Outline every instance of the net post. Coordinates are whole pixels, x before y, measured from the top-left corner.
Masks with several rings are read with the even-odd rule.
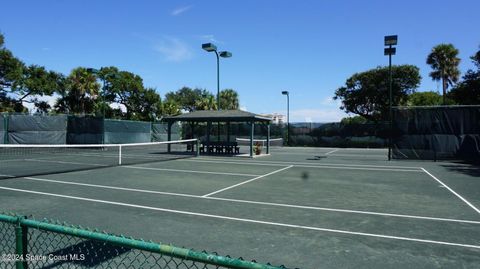
[[[195,142],[196,146],[196,157],[200,156],[200,141],[198,138]]]
[[[119,152],[118,165],[122,165],[122,145],[119,145]]]

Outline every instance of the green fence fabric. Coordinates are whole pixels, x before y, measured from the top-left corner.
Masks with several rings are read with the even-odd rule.
[[[151,142],[151,122],[130,121],[122,120],[116,120],[104,119],[104,143],[109,144],[134,143]]]
[[[67,117],[64,115],[53,116],[35,115],[17,115],[13,114],[8,116],[8,139],[9,144],[65,144],[67,134],[66,130],[67,122]]]
[[[480,106],[446,106],[444,107],[428,107],[398,108],[394,109],[393,157],[400,159],[447,159],[480,160]]]
[[[67,133],[67,144],[99,144],[103,143],[103,134],[104,126],[103,118],[99,117],[89,116],[68,116]]]
[[[167,141],[168,139],[168,124],[166,123],[153,123],[152,126],[152,141],[155,142]],[[181,126],[178,124],[174,124],[172,125],[171,134],[171,140],[177,140],[181,139]],[[187,139],[186,137],[183,138]]]
[[[0,114],[0,144],[3,144],[7,142],[7,122],[8,118],[2,114]]]
[[[273,269],[286,268],[282,266],[278,267],[246,261],[242,259],[234,259],[227,256],[221,256],[168,245],[142,241],[115,235],[88,230],[63,224],[53,221],[38,221],[19,216],[0,214],[0,253],[4,254],[0,263],[1,268],[111,268],[178,268],[191,269],[226,268],[249,269]]]

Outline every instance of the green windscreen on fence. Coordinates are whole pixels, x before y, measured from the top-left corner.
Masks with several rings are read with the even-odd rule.
[[[79,227],[70,226],[54,221],[38,221],[18,216],[0,214],[0,254],[3,254],[0,268],[16,268],[20,269],[35,268],[159,268],[205,269],[224,268],[249,269],[287,269],[283,266],[277,267],[271,265],[231,258],[227,256],[221,256],[168,245],[149,242],[83,229]]]
[[[8,135],[7,140],[9,144],[65,144],[67,134],[66,130],[67,122],[67,116],[63,115],[54,116],[34,115],[19,115],[13,114],[8,116]]]
[[[480,160],[480,106],[446,106],[444,107],[399,107],[394,109],[393,157],[399,159],[431,159],[429,160],[442,159]]]
[[[153,123],[152,126],[152,141],[156,142],[167,141],[168,139],[168,124],[166,123]],[[173,124],[171,128],[171,140],[180,140],[181,138],[180,132],[181,128],[178,124]]]
[[[118,120],[104,119],[104,143],[109,144],[134,143],[151,142],[151,123],[149,122]]]
[[[103,123],[104,125],[103,118],[99,117],[89,116],[68,116],[67,133],[67,137],[66,144],[103,144]]]
[[[7,117],[2,114],[0,114],[0,144],[4,144],[6,142],[7,136],[7,130],[6,126],[7,122],[6,123]]]

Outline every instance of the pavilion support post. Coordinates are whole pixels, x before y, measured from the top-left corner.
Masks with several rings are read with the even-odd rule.
[[[254,158],[253,157],[253,151],[254,143],[253,145],[254,131],[254,127],[255,125],[253,120],[251,123],[250,141],[250,157]]]
[[[269,154],[270,152],[270,122],[268,122],[267,125],[267,136],[266,143],[267,141],[266,146],[266,154]]]
[[[207,145],[206,150],[207,154],[211,153],[210,152],[210,136],[212,124],[211,122],[207,122],[207,128],[206,132],[207,130],[206,137],[206,147]]]
[[[169,121],[168,123],[167,134],[167,141],[171,141],[171,134],[173,122]],[[172,145],[168,144],[168,153],[172,152],[171,151],[171,146]]]
[[[227,141],[229,144],[230,140],[230,122],[228,122],[226,123],[227,131]]]

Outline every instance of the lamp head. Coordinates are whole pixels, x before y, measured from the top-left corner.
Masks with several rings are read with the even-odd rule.
[[[282,91],[282,95],[289,95],[289,92],[287,91]]]
[[[214,44],[210,43],[206,43],[202,44],[202,49],[206,50],[208,52],[216,51],[217,49],[217,48]]]
[[[219,53],[220,57],[227,58],[232,57],[232,53],[227,51],[223,51]]]
[[[392,35],[388,36],[385,36],[384,39],[384,45],[386,46],[390,46],[397,45],[398,40],[398,36],[396,35]]]

